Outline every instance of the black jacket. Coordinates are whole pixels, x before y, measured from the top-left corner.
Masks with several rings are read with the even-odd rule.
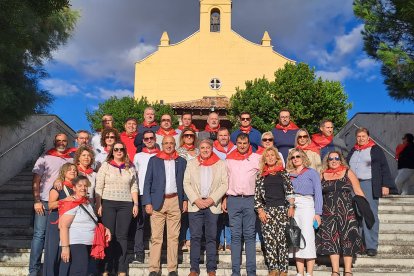
[[[409,169],[414,169],[414,144],[410,144],[412,143],[408,144],[400,154],[398,160],[398,169],[408,168]]]
[[[356,194],[353,198],[353,207],[357,216],[359,217],[359,221],[364,220],[368,229],[371,229],[375,222],[375,218],[373,213],[370,207],[369,203],[366,198],[363,197]]]
[[[382,149],[377,145],[373,145],[370,152],[371,158],[371,171],[372,175],[371,182],[372,180],[373,197],[378,198],[382,197],[382,187],[387,187],[391,190],[395,189],[395,183],[392,177],[385,155]],[[347,162],[349,162],[352,156],[355,151],[355,148],[352,148],[347,158]]]

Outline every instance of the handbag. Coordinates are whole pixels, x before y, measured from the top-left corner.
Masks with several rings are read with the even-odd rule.
[[[105,254],[104,249],[109,246],[109,243],[105,235],[105,228],[103,224],[98,222],[89,212],[83,204],[79,205],[89,216],[94,222],[96,226],[94,234],[94,238],[90,255],[96,259],[101,259],[101,260],[105,258]]]
[[[287,224],[285,232],[286,236],[287,243],[289,248],[295,249],[295,248],[304,249],[306,246],[306,242],[301,232],[300,228],[293,217],[291,217],[288,224]],[[304,245],[305,246],[301,248],[300,245],[301,240],[303,240]]]

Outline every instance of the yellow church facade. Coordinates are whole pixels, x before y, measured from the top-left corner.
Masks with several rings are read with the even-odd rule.
[[[166,103],[198,99],[208,96],[223,96],[230,97],[235,91],[236,87],[244,88],[245,81],[263,77],[270,79],[274,78],[274,72],[285,65],[286,62],[295,62],[274,51],[268,33],[264,33],[261,43],[257,44],[247,40],[231,29],[231,14],[232,4],[231,0],[200,0],[200,30],[174,45],[170,43],[167,31],[162,34],[158,50],[135,64],[135,75],[134,94],[135,98],[147,97],[150,102],[155,101]]]

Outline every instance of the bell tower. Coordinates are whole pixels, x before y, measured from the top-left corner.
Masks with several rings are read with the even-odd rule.
[[[231,31],[231,18],[232,0],[200,0],[200,32],[207,32],[218,33],[227,32]]]

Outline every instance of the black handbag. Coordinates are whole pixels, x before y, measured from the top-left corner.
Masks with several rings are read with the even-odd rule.
[[[289,222],[286,227],[286,238],[289,249],[290,248],[296,249],[295,248],[304,249],[306,246],[306,242],[301,232],[300,228],[297,224],[294,218],[292,218],[294,217],[290,218]],[[300,245],[301,240],[303,240],[304,245],[305,246],[301,248]]]

